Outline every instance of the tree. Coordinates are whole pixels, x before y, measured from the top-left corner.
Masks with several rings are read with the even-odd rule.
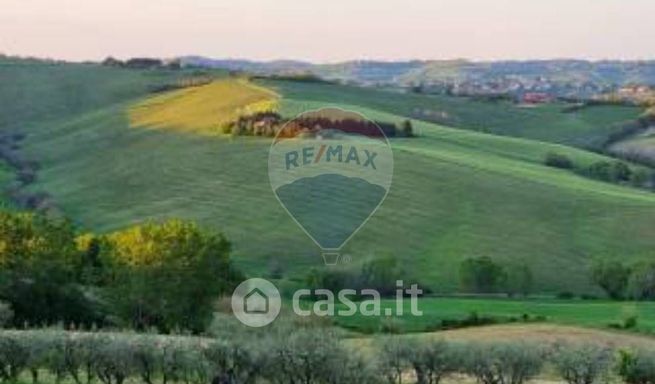
[[[612,174],[612,164],[606,161],[599,161],[592,164],[588,167],[586,172],[588,175],[590,177],[604,181],[613,181]]]
[[[632,176],[632,171],[630,167],[625,163],[620,161],[613,162],[612,170],[612,174],[611,178],[616,182],[629,182]]]
[[[468,292],[483,293],[490,293],[497,292],[506,280],[507,276],[506,272],[503,267],[497,264],[489,257],[484,256],[476,258],[470,258],[461,263],[460,270],[460,283],[463,290]]]
[[[564,155],[558,153],[552,152],[547,152],[544,162],[545,165],[552,167],[564,169],[569,169],[573,168],[574,164],[570,158]]]
[[[596,263],[592,268],[592,277],[594,282],[604,290],[609,297],[616,300],[624,298],[625,293],[627,286],[629,277],[631,273],[630,269],[617,261],[601,261]]]
[[[532,271],[528,265],[524,263],[510,263],[505,267],[507,276],[505,284],[505,289],[507,293],[511,295],[519,294],[526,296],[532,291],[533,285],[533,276]]]
[[[617,372],[626,384],[655,384],[655,351],[651,350],[637,349],[639,350],[625,350],[619,351],[619,357],[617,367]]]
[[[655,262],[643,262],[633,266],[627,285],[630,296],[637,300],[651,299],[655,299]]]
[[[402,384],[403,373],[408,369],[413,368],[410,359],[414,349],[412,344],[406,340],[396,337],[391,337],[382,341],[380,348],[379,364],[382,369],[382,373],[389,384]]]
[[[568,384],[593,384],[599,382],[599,380],[607,376],[610,366],[611,368],[613,354],[611,350],[605,347],[595,344],[590,343],[581,345],[565,344],[561,344],[557,346],[551,355],[551,360],[557,371]]]
[[[645,169],[641,168],[639,168],[633,172],[630,179],[630,183],[634,186],[639,187],[647,187],[650,179],[651,177],[651,173]]]
[[[403,121],[402,126],[402,131],[405,137],[412,137],[414,136],[412,123],[411,122],[411,121],[407,119]]]
[[[396,281],[403,279],[404,273],[396,258],[387,256],[374,259],[367,262],[362,266],[361,279],[360,284],[362,288],[375,289],[383,296],[387,296],[395,294],[397,288]]]
[[[410,353],[408,359],[415,372],[418,384],[439,384],[445,376],[456,371],[457,367],[457,357],[456,352],[452,345],[442,340],[435,341],[422,341],[415,345],[412,353]]]
[[[536,346],[523,343],[509,343],[487,344],[467,344],[463,359],[464,370],[476,378],[479,383],[484,384],[521,384],[529,380],[538,374],[543,364],[542,352]]]
[[[84,295],[78,284],[78,273],[81,267],[81,256],[75,245],[73,229],[69,222],[52,220],[30,213],[16,213],[0,212],[0,298],[9,303],[14,314],[12,323],[21,326],[25,323],[48,325],[63,321],[65,324],[78,323],[90,324],[101,320],[101,315],[97,313],[93,303]]]
[[[348,383],[340,375],[347,365],[348,353],[339,342],[338,338],[332,332],[320,329],[299,329],[286,336],[271,341],[273,345],[267,348],[270,358],[265,370],[266,377],[275,383]]]
[[[113,277],[108,286],[109,301],[117,314],[138,330],[156,327],[165,332],[178,327],[196,332],[202,331],[212,318],[212,301],[221,294],[233,288],[242,278],[234,269],[229,259],[230,243],[221,235],[202,230],[195,223],[176,220],[172,220],[159,224],[148,224],[132,227],[112,234],[107,237],[108,246],[101,257],[111,266]]]

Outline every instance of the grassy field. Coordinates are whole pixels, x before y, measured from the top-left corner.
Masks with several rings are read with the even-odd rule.
[[[208,84],[165,93],[145,100],[132,107],[129,114],[131,126],[139,127],[162,128],[171,128],[189,133],[214,135],[221,134],[220,125],[235,120],[239,115],[261,111],[267,111],[275,109],[277,94],[265,88],[257,86],[245,80],[226,79],[213,82]]]
[[[597,328],[608,328],[612,324],[623,324],[627,318],[633,317],[637,318],[637,325],[629,331],[655,334],[655,304],[642,302],[623,302],[578,300],[536,299],[444,298],[424,298],[419,300],[419,309],[424,312],[422,316],[415,317],[410,315],[410,302],[404,301],[404,316],[365,317],[358,314],[352,317],[337,317],[337,324],[357,331],[372,332],[389,327],[401,332],[421,332],[439,330],[442,326],[442,321],[460,321],[471,317],[472,313],[476,313],[480,318],[484,317],[491,318],[500,323],[513,322],[522,325],[526,323],[524,316],[529,322]],[[395,309],[395,301],[387,300],[382,303],[382,314],[386,308]]]
[[[566,105],[562,103],[543,104],[530,107],[519,106],[505,101],[493,102],[473,100],[466,98],[431,95],[409,94],[374,89],[315,83],[307,83],[275,81],[263,82],[288,98],[321,103],[341,103],[385,111],[396,114],[454,127],[516,137],[520,137],[587,148],[599,146],[614,129],[622,123],[637,118],[644,110],[636,107],[618,106],[595,106],[568,113],[564,112]]]
[[[287,215],[271,192],[267,172],[269,138],[211,137],[176,128],[175,121],[159,123],[172,129],[143,129],[130,123],[130,111],[140,103],[152,103],[151,88],[183,75],[175,72],[135,71],[76,65],[59,65],[11,66],[12,75],[4,77],[0,98],[10,106],[2,109],[2,130],[19,130],[28,134],[24,144],[25,154],[41,163],[37,181],[29,188],[47,191],[82,230],[108,231],[146,220],[173,217],[192,219],[226,233],[233,243],[235,260],[249,275],[266,275],[271,269],[281,270],[285,279],[301,279],[310,267],[321,266],[320,251]],[[602,156],[560,145],[491,135],[414,121],[419,138],[392,140],[395,166],[394,181],[386,201],[363,229],[342,250],[353,258],[353,266],[369,258],[390,255],[398,258],[409,274],[436,291],[456,290],[459,264],[466,257],[486,255],[501,261],[524,261],[533,268],[537,290],[552,292],[566,291],[596,292],[588,278],[588,266],[595,257],[616,257],[626,261],[649,258],[655,246],[655,194],[594,181],[541,165],[546,153],[553,150],[566,154],[583,164],[597,161]],[[373,118],[399,122],[406,117],[385,107],[394,104],[395,94],[335,87],[323,91],[317,86],[278,83],[280,110],[287,114],[328,104],[358,110]],[[224,105],[224,98],[209,98],[211,105]],[[401,106],[411,109],[412,102],[405,100]]]

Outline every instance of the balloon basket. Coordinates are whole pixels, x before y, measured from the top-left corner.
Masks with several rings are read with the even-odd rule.
[[[326,265],[329,266],[334,266],[338,264],[340,256],[340,254],[337,249],[333,251],[331,250],[325,250],[327,251],[323,251],[322,256]]]

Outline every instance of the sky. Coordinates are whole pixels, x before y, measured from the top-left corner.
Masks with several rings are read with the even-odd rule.
[[[655,59],[655,24],[652,20],[655,10],[655,0],[290,0],[115,0],[107,1],[85,0],[0,0],[0,53],[71,60],[100,60],[109,55],[120,58],[140,56],[173,57],[184,55],[199,55],[217,58],[244,58],[258,60],[291,59],[324,62],[365,59],[388,60],[465,58],[475,60],[576,58],[587,59]]]

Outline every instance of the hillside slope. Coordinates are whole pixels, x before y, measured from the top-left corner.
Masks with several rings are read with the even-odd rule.
[[[592,289],[586,273],[591,258],[604,256],[630,260],[651,257],[655,244],[652,229],[655,225],[655,194],[581,178],[568,172],[545,167],[540,164],[546,152],[556,149],[583,163],[598,160],[601,156],[558,145],[470,132],[414,121],[421,138],[392,140],[395,160],[394,181],[386,201],[366,225],[344,248],[355,264],[369,258],[388,254],[400,259],[407,270],[433,289],[446,291],[456,288],[459,262],[467,257],[487,255],[499,260],[520,260],[531,264],[538,289],[546,291],[588,291]],[[321,266],[320,251],[292,221],[272,194],[266,169],[270,139],[210,137],[173,129],[144,129],[130,125],[128,112],[135,104],[135,97],[146,96],[149,85],[135,91],[132,75],[148,84],[148,78],[158,81],[172,74],[113,72],[106,79],[86,80],[76,69],[64,68],[39,82],[32,81],[32,69],[24,67],[22,75],[8,77],[9,87],[1,90],[6,101],[19,89],[26,102],[39,109],[42,82],[57,90],[65,84],[97,96],[98,103],[82,108],[75,92],[58,93],[54,105],[69,103],[68,113],[59,114],[55,108],[42,115],[25,115],[29,124],[5,124],[2,129],[20,128],[28,134],[23,148],[26,154],[40,163],[38,177],[31,189],[47,191],[80,228],[107,231],[149,219],[176,217],[192,219],[224,231],[234,244],[236,262],[250,274],[266,274],[273,268],[281,270],[286,278],[303,277],[309,267]],[[280,109],[286,114],[330,104],[360,111],[371,117],[396,122],[405,117],[349,103],[350,88],[320,95],[299,89],[286,93],[278,87],[282,97]],[[11,107],[16,110],[29,109],[22,101]],[[368,93],[372,105],[378,102]]]
[[[242,79],[236,80],[230,79],[218,81],[195,87],[191,87],[165,93],[145,100],[132,107],[129,114],[131,125],[141,127],[162,128],[171,127],[175,129],[192,133],[214,135],[222,133],[219,125],[235,120],[239,114],[253,113],[261,110],[265,111],[274,109],[278,95],[268,89],[260,87]]]
[[[616,106],[593,106],[566,113],[567,104],[561,103],[545,104],[527,107],[517,105],[507,101],[490,102],[458,97],[404,93],[393,91],[382,91],[378,89],[305,82],[273,81],[268,80],[263,83],[289,98],[326,103],[337,102],[381,110],[430,122],[465,129],[563,144],[584,148],[600,148],[610,133],[619,129],[621,125],[638,117],[643,112],[639,107]]]

